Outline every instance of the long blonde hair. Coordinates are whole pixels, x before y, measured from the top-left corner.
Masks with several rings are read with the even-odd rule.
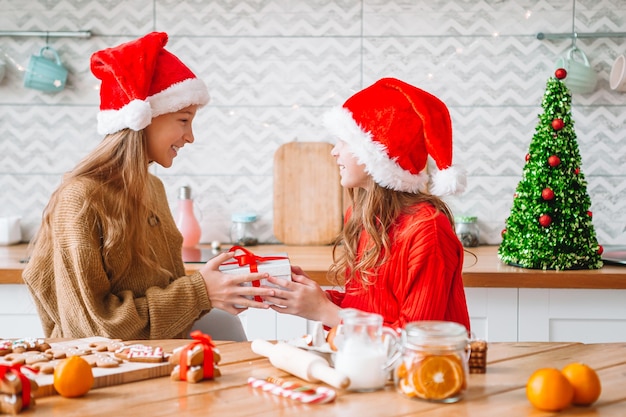
[[[101,247],[105,269],[110,272],[115,271],[114,279],[125,274],[130,267],[130,259],[148,266],[160,269],[150,257],[148,251],[150,246],[147,238],[148,218],[152,208],[147,206],[149,189],[148,184],[149,180],[147,146],[144,131],[134,131],[130,129],[124,129],[120,131],[106,136],[95,149],[79,162],[73,170],[66,174],[62,183],[52,195],[44,211],[41,226],[32,244],[39,240],[39,245],[47,249],[51,248],[53,240],[51,222],[52,213],[62,204],[60,200],[61,191],[75,179],[87,179],[97,184],[92,193],[84,200],[83,210],[91,209],[97,212],[103,223],[102,227],[107,231],[106,235],[101,234]],[[113,258],[113,252],[121,247],[134,251],[126,265],[117,265],[114,269],[109,260]],[[108,200],[109,204],[105,206],[102,194],[104,189],[115,192],[117,198]],[[117,264],[121,259],[115,258]]]
[[[366,190],[362,188],[352,188],[347,190],[352,207],[352,213],[334,244],[333,251],[333,263],[330,268],[329,275],[334,282],[345,285],[349,281],[358,277],[364,285],[371,284],[375,276],[377,268],[389,259],[392,242],[389,233],[399,215],[409,212],[417,203],[426,202],[432,204],[438,212],[443,212],[454,226],[454,219],[451,211],[444,201],[436,196],[426,193],[416,193],[400,192],[381,187],[372,181],[370,187]],[[367,233],[369,245],[362,254],[357,254],[360,237],[362,233]]]

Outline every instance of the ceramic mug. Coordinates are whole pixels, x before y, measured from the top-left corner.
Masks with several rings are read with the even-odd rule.
[[[578,93],[589,93],[595,90],[597,82],[597,75],[594,69],[591,67],[587,58],[583,51],[574,46],[567,52],[566,57],[562,57],[557,60],[556,69],[563,68],[568,72],[564,82],[571,92]]]
[[[619,55],[616,59],[611,69],[609,80],[611,89],[622,92],[626,92],[626,57],[623,55]]]
[[[41,48],[39,55],[32,55],[30,59],[29,64],[24,76],[24,87],[38,90],[46,92],[58,92],[64,89],[66,82],[68,73],[67,69],[63,66],[56,50],[49,46]],[[44,55],[45,51],[51,53],[53,60]]]

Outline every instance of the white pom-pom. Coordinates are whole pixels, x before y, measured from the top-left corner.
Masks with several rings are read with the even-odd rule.
[[[444,196],[448,195],[459,194],[465,191],[467,183],[466,177],[466,173],[464,169],[456,166],[451,166],[446,169],[437,171],[432,174],[432,180],[430,189],[430,193],[437,196]]]
[[[124,107],[123,111],[125,126],[135,131],[141,130],[150,124],[152,119],[152,112],[150,104],[145,101],[134,99]]]

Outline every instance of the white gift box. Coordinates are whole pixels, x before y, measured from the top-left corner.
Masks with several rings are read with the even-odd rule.
[[[291,281],[291,265],[287,253],[279,253],[260,256],[249,253],[244,255],[238,255],[232,260],[219,266],[220,271],[230,274],[239,275],[251,274],[251,265],[247,264],[240,266],[237,258],[242,257],[248,262],[256,263],[257,273],[267,273],[271,276]],[[259,280],[259,285],[262,286],[282,288],[269,282],[265,279]],[[247,286],[252,285],[252,282],[246,282],[240,285]],[[252,297],[247,297],[251,299]]]

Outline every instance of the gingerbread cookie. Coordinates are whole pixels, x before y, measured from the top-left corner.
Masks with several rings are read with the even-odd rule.
[[[166,359],[164,350],[160,347],[153,347],[141,344],[134,344],[132,345],[124,346],[115,351],[115,356],[121,359],[131,362],[140,362],[155,363],[164,362]]]
[[[12,365],[26,365],[31,366],[37,363],[42,362],[49,362],[52,358],[52,356],[43,352],[35,351],[26,351],[22,353],[11,353],[4,356],[4,360],[8,361]]]
[[[93,342],[89,344],[90,348],[97,352],[114,352],[121,348],[123,348],[125,345],[121,339],[112,339],[112,340]]]
[[[194,383],[207,379],[212,379],[222,375],[217,365],[221,359],[220,353],[214,346],[210,336],[199,331],[195,331],[190,334],[196,340],[186,346],[175,349],[169,359],[169,362],[176,365],[171,373],[171,379],[176,380],[182,380]]]
[[[34,405],[34,395],[38,388],[37,383],[27,375],[32,373],[32,371],[22,366],[16,365],[11,366],[5,365],[0,365],[0,413],[15,414],[28,407]]]
[[[3,356],[7,354],[12,353],[13,349],[12,350],[13,342],[10,340],[0,340],[0,356]]]
[[[43,352],[51,347],[44,339],[36,338],[25,338],[25,339],[12,340],[12,353],[22,353],[28,351],[38,351]]]
[[[97,352],[83,357],[92,367],[105,368],[110,368],[119,367],[123,362],[123,360],[114,356],[114,355],[107,352]]]
[[[45,352],[51,355],[53,359],[62,359],[73,356],[83,356],[88,355],[92,353],[91,349],[81,348],[74,346],[56,346],[48,348]]]

